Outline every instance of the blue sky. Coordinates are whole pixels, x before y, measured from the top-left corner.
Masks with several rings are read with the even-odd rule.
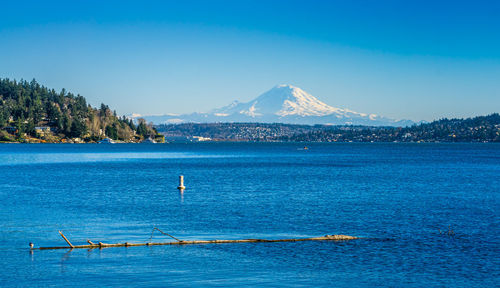
[[[231,1],[2,1],[0,23],[0,77],[35,79],[46,86],[82,94],[93,106],[104,102],[122,114],[134,113],[148,114],[183,113],[208,110],[228,104],[234,100],[249,101],[277,84],[290,84],[300,87],[330,105],[399,119],[430,120],[446,117],[465,117],[500,112],[500,1]]]

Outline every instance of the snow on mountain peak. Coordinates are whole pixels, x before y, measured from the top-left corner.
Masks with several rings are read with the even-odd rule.
[[[312,95],[297,87],[287,84],[283,84],[275,86],[275,87],[259,96],[258,98],[251,102],[254,113],[269,114],[273,114],[281,117],[294,115],[297,116],[325,116],[340,111],[341,109],[330,106],[320,101]],[[250,111],[245,111],[240,112],[244,114]]]

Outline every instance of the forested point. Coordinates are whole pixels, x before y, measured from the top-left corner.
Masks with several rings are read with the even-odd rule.
[[[125,117],[120,117],[105,104],[101,104],[101,108],[95,108],[88,104],[83,96],[74,94],[63,89],[59,92],[41,85],[34,80],[29,82],[24,80],[18,81],[5,78],[0,80],[0,142],[45,142],[50,143],[67,142],[71,143],[88,142],[96,142],[105,138],[126,142],[138,142],[150,137],[156,137],[158,133],[150,122],[150,125],[143,119],[139,119],[137,125],[132,120]]]

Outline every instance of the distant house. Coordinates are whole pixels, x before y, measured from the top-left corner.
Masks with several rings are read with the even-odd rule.
[[[192,136],[191,138],[193,142],[211,141],[211,138],[199,136]]]
[[[115,143],[112,139],[108,138],[104,138],[106,139],[103,139],[97,143],[106,144],[113,144]]]
[[[52,128],[48,126],[39,126],[34,128],[36,133],[43,134],[48,133],[52,131]]]
[[[33,128],[37,131],[45,132],[49,132],[51,131],[51,127],[47,126],[40,126]]]

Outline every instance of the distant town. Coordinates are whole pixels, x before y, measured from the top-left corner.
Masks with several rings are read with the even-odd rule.
[[[159,133],[164,134],[167,141],[247,141],[270,142],[500,142],[500,115],[497,113],[489,115],[465,119],[444,119],[407,127],[392,127],[358,126],[340,125],[336,126],[322,125],[309,125],[250,123],[216,123],[198,124],[194,123],[176,124],[167,124],[155,126]]]

